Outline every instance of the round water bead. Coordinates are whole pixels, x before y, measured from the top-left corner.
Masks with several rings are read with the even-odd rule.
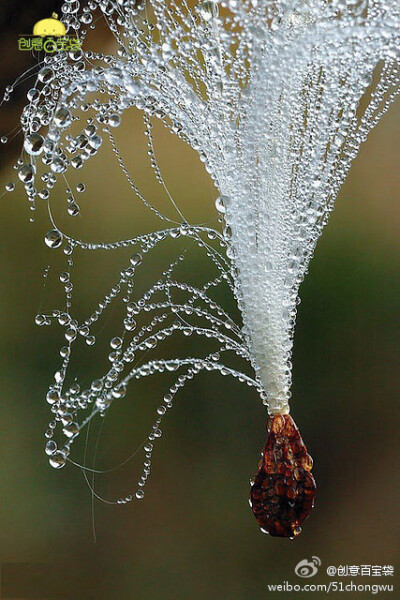
[[[53,172],[56,173],[62,173],[66,171],[67,167],[67,165],[65,161],[60,158],[55,158],[51,163],[50,167]]]
[[[39,314],[35,317],[35,321],[36,325],[41,326],[46,324],[46,318],[44,315],[40,314]]]
[[[40,94],[39,93],[38,89],[34,88],[32,88],[28,91],[27,95],[27,99],[31,102],[32,102],[36,101],[39,97]]]
[[[111,348],[116,349],[120,348],[122,344],[122,339],[119,337],[114,337],[110,342],[110,344]]]
[[[60,401],[60,396],[58,391],[53,389],[51,389],[47,394],[46,399],[49,404],[54,404]]]
[[[108,120],[108,124],[112,127],[114,127],[114,128],[119,126],[121,122],[121,119],[119,115],[117,114],[113,114],[115,115],[111,115]]]
[[[225,197],[221,196],[216,199],[215,204],[216,209],[219,213],[224,214],[226,209],[225,208],[224,198]]]
[[[134,319],[130,318],[126,318],[124,321],[124,325],[126,330],[129,331],[133,331],[136,327],[136,322]]]
[[[78,216],[80,214],[80,210],[79,206],[75,203],[74,202],[69,205],[67,210],[68,214],[74,217],[74,216]]]
[[[53,229],[49,231],[48,232],[45,237],[45,241],[46,245],[50,248],[55,249],[61,246],[63,240],[63,236],[61,232],[57,229]]]
[[[24,148],[29,155],[35,156],[40,155],[43,150],[43,146],[44,140],[43,136],[37,133],[32,133],[25,138],[24,144]]]
[[[64,427],[63,432],[68,438],[70,438],[75,436],[80,433],[79,432],[79,426],[77,423],[73,422]]]
[[[91,389],[95,392],[99,392],[102,390],[103,386],[103,381],[99,379],[95,380],[94,380],[91,385]]]
[[[72,159],[71,164],[75,169],[79,169],[83,167],[83,162],[82,155],[78,155]]]
[[[56,112],[54,116],[54,122],[56,126],[61,127],[66,127],[70,124],[72,120],[72,116],[70,110],[65,107],[60,107]]]
[[[67,272],[61,272],[59,278],[61,283],[66,283],[68,282],[70,278],[70,274]]]
[[[90,137],[94,136],[97,130],[96,126],[93,124],[89,124],[87,128],[85,130],[85,134],[89,137]]]
[[[130,259],[130,264],[131,262],[132,266],[138,266],[142,261],[142,256],[139,254],[134,254]]]
[[[71,327],[72,328],[67,329],[67,330],[65,333],[65,338],[68,340],[66,341],[72,342],[76,339],[77,335],[77,330]]]
[[[66,465],[66,460],[64,456],[61,452],[56,452],[49,458],[49,463],[53,468],[58,469],[62,468]]]
[[[32,164],[28,163],[26,163],[19,169],[18,174],[19,179],[24,183],[28,183],[32,181],[34,177],[36,170],[36,169]]]
[[[89,144],[93,149],[97,150],[99,149],[103,142],[102,138],[100,137],[101,136],[95,135],[89,139]]]
[[[48,67],[44,67],[39,71],[38,75],[38,79],[43,83],[48,83],[53,79],[54,73],[52,69]]]
[[[210,21],[212,19],[217,17],[219,13],[218,0],[205,0],[201,2],[198,9],[201,16],[206,22]]]
[[[53,440],[49,440],[46,444],[45,449],[46,454],[51,455],[53,455],[57,450],[57,444]]]

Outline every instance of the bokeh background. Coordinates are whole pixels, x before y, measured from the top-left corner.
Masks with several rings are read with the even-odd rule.
[[[398,101],[370,136],[354,164],[312,262],[309,276],[302,285],[294,355],[293,413],[314,460],[318,491],[316,508],[299,538],[291,542],[262,535],[247,504],[250,477],[255,471],[265,436],[265,412],[255,393],[235,381],[213,374],[202,374],[185,388],[165,422],[164,434],[156,450],[145,500],[120,507],[94,502],[80,471],[70,466],[58,472],[50,468],[43,450],[43,434],[50,416],[44,395],[58,365],[62,331],[56,327],[38,329],[33,323],[42,298],[52,298],[51,275],[57,276],[60,258],[45,247],[42,237],[49,227],[44,206],[39,208],[36,223],[30,225],[27,205],[22,189],[1,196],[0,243],[0,370],[1,410],[0,543],[2,570],[1,598],[142,599],[146,600],[205,599],[253,600],[268,597],[267,583],[301,582],[292,571],[301,559],[319,556],[323,567],[311,583],[328,583],[327,565],[397,565],[399,556],[398,381],[399,209],[400,172],[398,168],[400,132],[400,105]],[[72,223],[55,198],[55,212],[64,228],[95,239],[114,239],[150,229],[152,223],[133,198],[104,151],[86,170],[87,193],[81,199],[82,217]],[[106,418],[99,442],[98,465],[107,466],[117,463],[141,443],[155,408],[169,384],[157,377],[131,387],[126,399]],[[217,194],[195,154],[156,125],[155,137],[161,166],[179,206],[194,221],[217,221],[213,203]],[[36,59],[17,52],[17,36],[57,8],[57,3],[3,1],[0,22],[2,39],[1,88]],[[109,254],[77,262],[76,308],[84,314],[93,307],[92,291],[105,290],[120,268],[122,258]],[[161,202],[146,163],[141,120],[133,113],[126,116],[118,133],[120,149],[149,197]],[[106,497],[115,498],[134,489],[141,462],[133,463],[99,485]],[[21,85],[13,101],[0,111],[1,136],[16,126],[28,84]],[[21,135],[11,144],[0,147],[1,188],[16,178],[12,166],[18,154]],[[207,274],[208,265],[200,255],[191,257],[187,272]],[[106,49],[113,45],[101,26],[94,42]],[[160,274],[149,270],[142,273],[142,285],[149,285]],[[356,583],[394,583],[393,578],[363,578]],[[43,292],[42,271],[50,264],[50,280]],[[90,353],[80,368],[92,372]],[[227,296],[224,301],[235,312],[234,301]],[[326,594],[315,592],[310,596],[322,599]],[[356,597],[367,598],[371,594],[361,591]],[[185,348],[177,341],[176,354]]]

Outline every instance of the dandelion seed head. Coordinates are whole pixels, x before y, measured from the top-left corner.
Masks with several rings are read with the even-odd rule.
[[[137,489],[117,502],[124,503],[144,495],[143,488],[149,476],[154,442],[161,436],[160,422],[174,403],[178,391],[201,371],[217,371],[254,387],[272,415],[288,414],[291,392],[292,354],[299,290],[319,238],[333,208],[336,197],[361,144],[392,103],[399,91],[399,52],[400,8],[396,0],[240,0],[202,0],[194,3],[151,0],[145,4],[129,0],[93,0],[82,10],[79,1],[63,3],[61,19],[69,33],[78,34],[83,44],[82,50],[45,56],[22,113],[23,151],[17,164],[19,184],[24,186],[32,215],[41,199],[51,203],[53,187],[66,183],[71,172],[83,170],[82,180],[73,191],[66,185],[68,216],[77,217],[81,211],[74,192],[85,195],[84,166],[107,145],[111,147],[121,176],[128,181],[132,195],[158,219],[160,227],[152,233],[113,242],[88,241],[66,234],[50,213],[51,223],[44,242],[54,251],[64,251],[66,264],[59,279],[65,294],[65,307],[36,316],[37,325],[58,324],[64,331],[60,365],[47,395],[55,425],[47,431],[46,450],[53,468],[64,467],[74,441],[95,415],[102,415],[126,395],[129,383],[161,372],[177,373],[157,412],[158,418],[144,446],[146,459]],[[165,214],[145,197],[126,166],[113,133],[123,126],[124,113],[132,107],[142,112],[150,164],[158,184],[169,194],[154,150],[153,123],[157,120],[197,152],[219,193],[216,205],[222,229],[189,224],[174,199],[169,195],[174,217]],[[74,285],[69,272],[79,252],[114,251],[130,248],[132,253],[119,278],[87,317],[79,321],[71,310]],[[202,287],[179,281],[175,274],[185,256],[181,254],[141,296],[136,295],[134,283],[153,251],[169,241],[185,238],[209,258],[211,277]],[[113,303],[125,306],[122,322],[110,341],[109,366],[86,386],[66,385],[68,368],[75,342],[84,339],[89,351],[97,342],[96,325]],[[219,346],[204,357],[138,360],[175,335],[211,340]],[[98,12],[102,13],[116,41],[118,50],[111,54],[90,50],[88,33]],[[212,290],[226,285],[236,297],[244,323],[237,324],[213,297]],[[224,363],[230,353],[253,366],[253,377]],[[3,97],[6,102],[13,90],[10,86]]]

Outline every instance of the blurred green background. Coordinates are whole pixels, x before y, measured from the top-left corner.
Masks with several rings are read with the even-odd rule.
[[[158,442],[144,500],[120,507],[94,502],[80,471],[70,465],[60,472],[52,470],[43,451],[43,433],[51,415],[44,394],[59,363],[60,327],[38,328],[33,324],[43,293],[42,267],[50,265],[50,279],[43,298],[52,297],[51,276],[57,277],[62,258],[46,248],[42,237],[49,227],[44,206],[39,207],[36,224],[30,224],[23,190],[1,197],[0,375],[1,395],[1,524],[2,598],[149,599],[206,599],[253,600],[268,597],[267,583],[305,583],[292,572],[299,560],[317,555],[323,566],[311,583],[329,583],[325,570],[328,565],[396,565],[399,555],[398,387],[398,367],[399,229],[398,225],[400,106],[398,102],[374,130],[363,147],[340,194],[335,211],[321,239],[301,293],[294,357],[293,413],[314,461],[318,490],[316,507],[300,538],[290,541],[262,536],[248,505],[249,477],[254,474],[265,437],[265,412],[255,392],[231,379],[208,373],[200,375],[180,393],[176,406],[166,418],[163,438]],[[89,189],[79,198],[83,215],[77,222],[65,215],[64,198],[55,198],[54,210],[63,229],[93,239],[114,239],[150,229],[152,223],[129,192],[105,150],[81,174]],[[98,463],[101,467],[115,464],[135,449],[152,422],[153,411],[169,384],[160,377],[133,384],[120,406],[115,405],[105,421],[100,439]],[[217,194],[194,153],[156,125],[156,149],[168,183],[183,212],[194,221],[216,220],[213,203]],[[122,265],[118,253],[76,259],[75,307],[83,315],[93,307],[91,289],[106,290]],[[162,202],[146,164],[141,120],[134,114],[125,116],[117,137],[124,157],[149,198]],[[134,490],[141,462],[133,463],[99,486],[106,497],[115,498]],[[12,168],[15,157],[2,148],[1,186],[16,178]],[[206,274],[209,265],[200,256],[192,256],[188,271]],[[393,578],[358,578],[355,583],[394,583]],[[150,285],[160,272],[142,271],[142,285]],[[13,126],[20,106],[9,108]],[[86,353],[88,362],[81,370],[92,369],[90,353]],[[195,341],[199,356],[204,350],[200,341]],[[174,350],[177,356],[184,347],[178,342]],[[323,598],[326,594],[315,592],[312,598]],[[91,528],[94,516],[96,543]],[[371,597],[366,591],[356,597]]]

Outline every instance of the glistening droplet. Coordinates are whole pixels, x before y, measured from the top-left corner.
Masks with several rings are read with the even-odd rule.
[[[63,237],[60,231],[56,229],[49,230],[45,237],[45,242],[48,247],[54,249],[60,247],[62,243],[63,239]]]
[[[27,136],[24,143],[24,148],[28,154],[35,156],[41,154],[43,148],[44,138],[40,134],[34,133]]]

